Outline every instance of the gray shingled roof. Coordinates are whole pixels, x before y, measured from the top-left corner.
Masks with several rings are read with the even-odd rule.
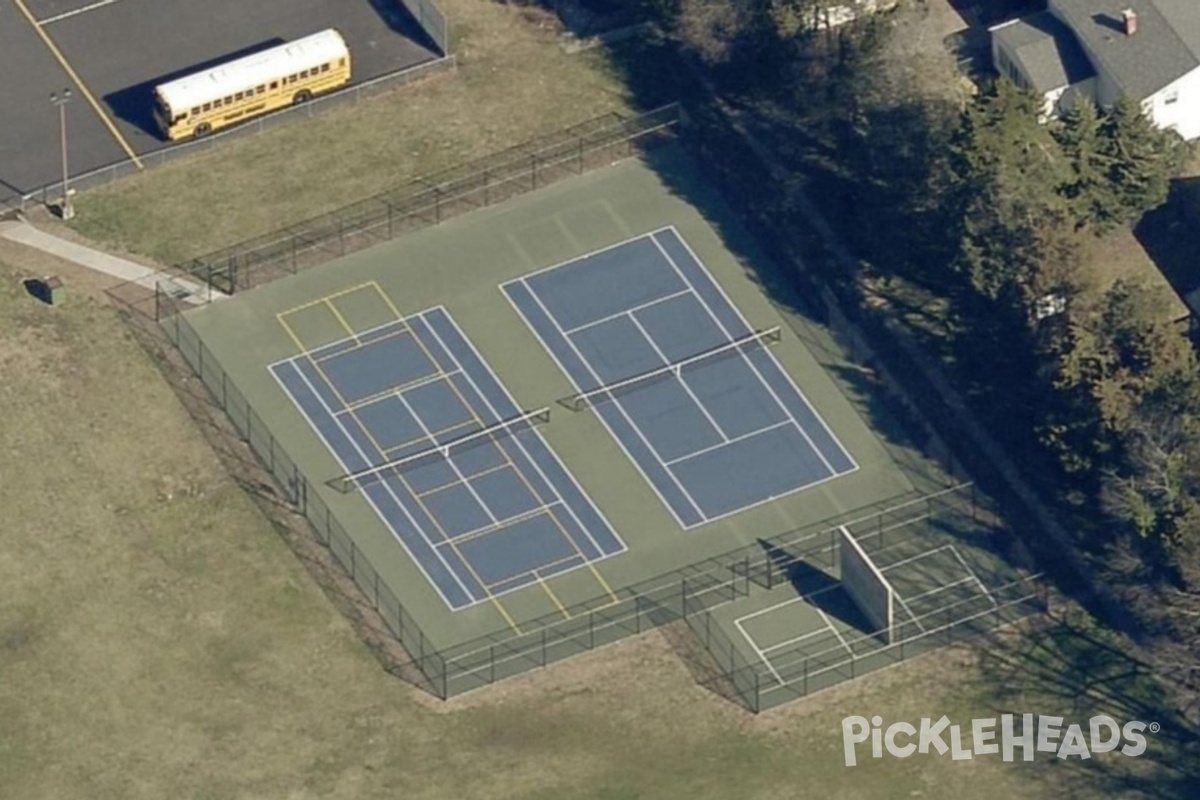
[[[1043,93],[1077,83],[1094,76],[1095,72],[1077,39],[1068,27],[1049,12],[1041,12],[1017,20],[993,31],[993,36],[1003,44],[1036,91]]]
[[[1051,4],[1084,44],[1097,63],[1097,68],[1111,76],[1123,93],[1136,100],[1141,101],[1200,66],[1200,0],[1052,0]],[[1137,32],[1132,37],[1123,33],[1122,13],[1123,9],[1132,9],[1138,17]]]

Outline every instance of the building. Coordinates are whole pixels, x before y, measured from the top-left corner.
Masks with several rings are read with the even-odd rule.
[[[1176,130],[1185,140],[1200,138],[1200,0],[1048,0],[1048,10],[991,27],[992,61],[999,74],[1046,97],[1045,116],[1064,113],[1082,96],[1105,108],[1124,95],[1140,103],[1147,116],[1161,128]]]

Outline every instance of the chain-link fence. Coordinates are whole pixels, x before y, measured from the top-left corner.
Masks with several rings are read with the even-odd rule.
[[[68,182],[72,191],[94,188],[124,177],[140,173],[146,168],[160,166],[177,158],[206,152],[233,139],[259,133],[267,127],[302,116],[307,117],[315,116],[345,105],[354,105],[382,93],[426,77],[456,70],[456,58],[449,55],[348,87],[330,94],[318,96],[306,103],[290,106],[202,138],[190,140],[139,155],[137,160],[127,159],[71,177]],[[62,195],[62,180],[25,193],[11,204],[22,211],[31,205],[46,205],[56,202]]]
[[[804,665],[799,677],[776,686],[764,681],[761,664],[751,664],[711,615],[711,611],[748,595],[754,586],[771,588],[787,580],[790,568],[801,561],[832,566],[835,528],[847,524],[861,537],[879,536],[915,520],[992,517],[968,483],[926,496],[913,493],[683,567],[641,583],[604,594],[544,617],[520,621],[521,634],[507,628],[453,647],[436,649],[401,601],[405,587],[392,585],[373,567],[245,397],[221,367],[183,313],[189,304],[204,301],[163,274],[150,292],[145,283],[129,284],[111,293],[124,309],[147,320],[162,340],[162,355],[175,351],[233,427],[277,485],[280,499],[306,519],[315,539],[323,545],[409,655],[412,680],[437,698],[448,698],[664,625],[680,622],[702,646],[710,667],[705,684],[755,712],[863,673],[876,662],[889,663],[983,630],[1045,606],[1034,578],[1015,584],[1000,606],[978,615],[948,614],[935,628],[901,637],[894,647]],[[219,264],[205,264],[191,274],[208,279],[223,274],[224,290],[245,288],[299,269],[298,258],[326,261],[343,253],[347,237],[365,232],[352,224],[369,220],[366,229],[389,219],[388,235],[399,235],[398,219],[417,219],[426,225],[481,203],[488,204],[596,165],[605,164],[674,133],[680,109],[669,107],[632,119],[609,115],[545,139],[413,184],[418,191],[370,199],[308,225],[228,249]]]
[[[349,205],[316,218],[241,243],[179,265],[178,269],[228,295],[316,266],[364,248],[478,208],[489,206],[628,156],[673,135],[679,120],[679,106],[672,105],[632,117],[609,114],[444,172],[417,179],[397,189]]]

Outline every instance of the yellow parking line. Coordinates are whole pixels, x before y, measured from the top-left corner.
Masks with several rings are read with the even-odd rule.
[[[15,4],[41,38],[52,54],[59,62],[70,78],[132,161],[141,169],[143,165],[135,152],[113,123],[104,109],[98,102],[36,19],[26,6],[23,0],[14,0]]]

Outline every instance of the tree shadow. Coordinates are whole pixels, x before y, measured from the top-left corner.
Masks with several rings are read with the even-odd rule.
[[[995,712],[1017,716],[1027,713],[1065,717],[1065,724],[1080,724],[1086,732],[1089,719],[1095,715],[1109,715],[1120,725],[1136,720],[1152,725],[1146,735],[1149,751],[1140,758],[1126,758],[1116,753],[1098,754],[1087,760],[1074,758],[1056,759],[1052,753],[1038,754],[1038,759],[1051,761],[1056,769],[1069,769],[1079,774],[1070,783],[1078,792],[1069,796],[1094,797],[1099,790],[1105,796],[1138,797],[1178,800],[1195,797],[1200,778],[1200,731],[1175,708],[1156,680],[1155,671],[1130,652],[1130,647],[1076,607],[1068,606],[1035,623],[993,633],[987,639],[987,646],[978,649],[980,666]],[[1055,787],[1066,783],[1056,776]]]

